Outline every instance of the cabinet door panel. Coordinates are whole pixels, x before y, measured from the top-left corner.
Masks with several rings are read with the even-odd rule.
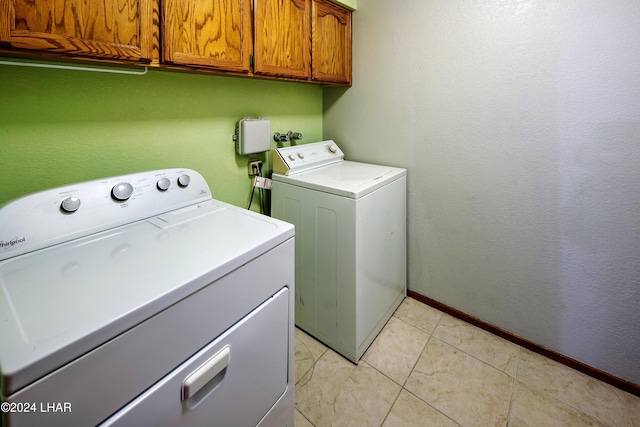
[[[16,48],[37,50],[103,58],[149,61],[152,55],[153,13],[151,0],[107,0],[97,1],[75,0],[0,0],[1,9],[0,20],[0,42],[4,42]]]
[[[343,9],[334,6],[324,1],[313,0],[312,11],[312,79],[318,81],[346,84],[351,84],[352,72],[351,66],[352,58],[351,13]]]
[[[251,0],[166,0],[162,2],[163,12],[163,60],[171,63],[212,67],[226,70],[246,72],[250,67],[251,41]]]
[[[310,75],[310,0],[257,0],[255,14],[254,73],[296,78],[308,79]]]

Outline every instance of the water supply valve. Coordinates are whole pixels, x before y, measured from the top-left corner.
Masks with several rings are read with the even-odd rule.
[[[281,134],[276,132],[274,135],[274,140],[277,142],[284,142],[292,140],[300,140],[304,137],[303,136],[300,132],[295,132],[289,131],[285,134]]]

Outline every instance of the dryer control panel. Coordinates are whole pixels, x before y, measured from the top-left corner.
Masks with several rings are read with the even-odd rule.
[[[28,195],[12,201],[0,207],[0,261],[28,252],[46,247],[154,216],[211,199],[211,192],[204,178],[198,172],[188,169],[164,169],[101,179],[68,185]]]
[[[319,142],[279,148],[274,149],[273,158],[273,172],[282,175],[291,175],[311,169],[333,163],[343,161],[345,155],[333,140],[327,140]]]

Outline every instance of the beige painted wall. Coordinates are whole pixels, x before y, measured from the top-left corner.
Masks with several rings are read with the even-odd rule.
[[[603,2],[592,0],[515,0],[507,2],[494,0],[405,0],[398,2],[360,0],[354,19],[354,47],[353,88],[324,89],[323,137],[336,139],[349,159],[408,167],[408,268],[408,288],[636,384],[640,384],[640,192],[640,3],[634,0]]]
[[[357,9],[357,0],[330,0],[334,3],[341,5],[350,9],[353,10]]]

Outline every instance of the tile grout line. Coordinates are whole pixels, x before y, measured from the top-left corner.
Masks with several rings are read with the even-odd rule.
[[[395,405],[398,400],[400,395],[404,389],[405,388],[401,387],[400,390],[394,400],[389,409],[389,410],[383,419],[380,425],[380,427],[383,425],[389,416],[389,415],[392,411]]]
[[[487,362],[460,348],[456,345],[435,336],[434,335],[438,327],[442,325],[443,319],[447,313],[438,310],[440,314],[431,332],[428,332],[404,319],[393,314],[393,317],[404,324],[409,326],[428,335],[427,339],[409,372],[401,385],[378,368],[367,363],[367,365],[386,378],[400,386],[400,390],[393,400],[389,409],[382,420],[380,426],[382,426],[388,419],[394,407],[397,403],[403,391],[405,391],[446,418],[459,425],[459,423],[454,420],[417,396],[405,387],[410,377],[414,374],[416,366],[423,355],[432,339],[435,339],[492,368],[506,375],[511,378],[511,388],[508,394],[509,398],[509,402],[506,415],[506,421],[505,425],[508,426],[514,409],[514,399],[517,394],[516,387],[524,387],[528,390],[538,393],[556,401],[567,408],[598,423],[602,423],[609,426],[613,426],[610,423],[602,420],[598,417],[590,414],[559,397],[547,392],[543,392],[531,387],[527,384],[520,381],[524,367],[523,355],[524,347],[515,343],[517,348],[515,370],[512,376],[506,371]],[[624,390],[620,390],[618,387],[612,386],[615,389],[622,391],[623,395],[623,401],[625,412],[625,427],[634,427],[633,408],[631,398],[632,394],[627,395]],[[328,350],[333,350],[326,346],[318,358],[314,361],[312,367],[307,371],[307,375],[311,370],[311,377],[313,377],[317,363],[321,358],[325,356]],[[300,415],[304,417],[311,425],[316,426],[300,411]],[[504,338],[490,331],[485,331],[498,338]],[[554,360],[543,355],[540,355],[545,359]],[[335,354],[341,355],[334,351]],[[307,380],[303,386],[307,384]]]
[[[464,321],[474,326],[479,327],[537,354],[554,361],[621,390],[640,397],[640,384],[635,384],[586,364],[563,354],[517,335],[513,333],[454,308],[411,290],[408,290],[407,296],[430,307],[438,310]]]
[[[563,406],[568,408],[590,419],[607,426],[614,427],[610,422],[590,413],[584,409],[576,405],[572,402],[559,395],[556,395],[546,390],[540,390],[531,385],[520,380],[518,377],[520,370],[520,363],[522,359],[522,351],[525,350],[530,351],[521,346],[520,347],[516,376],[516,382],[520,384],[520,386],[532,392],[541,394],[547,398],[557,402]],[[604,384],[612,389],[614,393],[619,392],[624,393],[626,392],[613,385],[607,383],[596,378],[592,377],[585,373],[547,357],[543,355],[540,355],[541,357],[577,373],[577,374],[586,376],[595,381]],[[630,407],[627,397],[623,395],[624,401],[624,407],[628,422],[628,426],[633,426]]]
[[[448,415],[433,406],[421,398],[405,387],[409,379],[413,373],[419,361],[432,339],[438,340],[439,339],[433,335],[440,324],[445,314],[439,310],[441,315],[430,333],[398,317],[395,318],[406,324],[413,327],[422,332],[426,333],[429,337],[425,343],[409,374],[401,386],[401,390],[396,399],[396,402],[401,392],[405,391],[434,410],[434,411],[459,426],[461,425]],[[387,417],[393,408],[393,404],[387,416]]]
[[[512,378],[512,388],[510,397],[509,402],[509,406],[507,414],[507,425],[509,425],[509,419],[510,421],[513,406],[513,402],[516,389],[518,381],[518,375],[520,368],[521,355],[522,347],[518,345],[517,347],[518,349],[517,359],[515,372]]]
[[[436,338],[433,335],[437,327],[444,316],[444,313],[440,312],[440,317],[436,323],[432,331],[428,332],[394,315],[392,315],[395,319],[422,332],[427,334],[429,337],[422,348],[418,357],[414,363],[407,377],[402,384],[398,384],[398,383],[376,367],[372,365],[366,364],[376,371],[396,384],[400,385],[400,390],[398,394],[391,405],[389,410],[382,421],[381,427],[389,416],[392,411],[402,392],[405,391],[431,408],[438,413],[455,423],[459,425],[458,423],[447,415],[435,408],[427,402],[417,396],[405,387],[409,378],[413,372],[420,358],[423,354],[432,338]]]
[[[318,361],[326,354],[330,347],[325,347],[324,351],[319,355],[317,359],[314,359],[311,368],[305,372],[305,374],[301,377],[300,381],[310,372],[311,372],[308,380],[303,383],[305,384],[300,384],[300,382],[294,384],[295,389],[297,390],[303,387],[310,382],[314,375],[316,366]],[[298,409],[294,401],[294,410],[296,411],[308,421],[311,426],[316,427],[316,426],[308,417],[308,416]],[[306,343],[304,342],[302,343],[309,352],[313,358],[314,357],[313,353]],[[304,331],[300,330],[311,338],[317,341],[315,338],[309,335]]]
[[[432,331],[429,335],[429,339],[428,339],[404,384],[406,384],[409,378],[413,372],[420,358],[423,354],[426,348],[431,341],[433,339],[453,348],[458,351],[488,367],[508,376],[511,382],[511,387],[509,399],[509,404],[506,415],[505,426],[508,426],[508,422],[511,409],[512,400],[515,389],[515,374],[512,376],[504,370],[493,365],[485,361],[454,344],[435,336],[436,331],[447,314],[439,310],[441,314]],[[458,425],[459,423],[427,402],[426,402],[416,395],[417,400],[418,399]],[[520,362],[520,354],[521,346],[517,345],[516,346],[518,350],[517,358],[516,373]],[[403,389],[415,396],[411,391],[407,390],[403,384]],[[426,332],[419,328],[418,329],[426,333]]]

